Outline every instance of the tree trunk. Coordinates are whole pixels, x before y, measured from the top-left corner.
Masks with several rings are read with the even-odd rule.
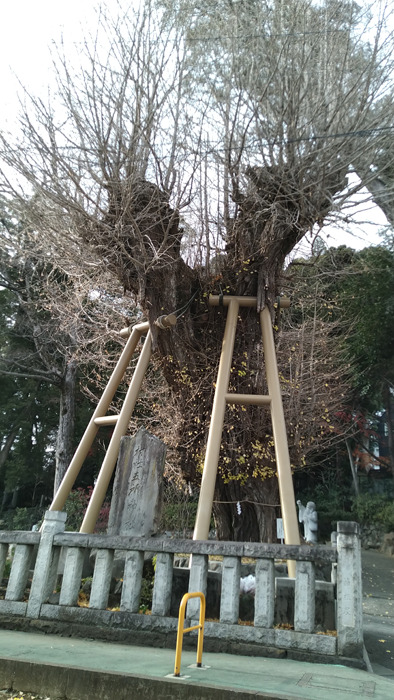
[[[237,481],[226,484],[218,483],[213,509],[213,513],[218,539],[223,540],[251,542],[257,542],[261,541],[269,543],[276,542],[276,517],[279,504],[279,495],[278,482],[276,478],[269,478],[264,481],[253,483],[253,493],[250,488],[241,486]]]
[[[392,190],[392,182],[385,182],[384,177],[381,175],[373,179],[368,182],[368,188],[376,205],[382,210],[392,227],[394,224],[394,208],[393,199],[390,193]]]
[[[61,388],[61,392],[59,414],[59,424],[57,437],[56,454],[56,460],[54,486],[54,495],[56,493],[72,458],[74,445],[75,404],[75,397],[77,382],[77,370],[78,366],[76,360],[70,360],[66,365]]]
[[[390,386],[387,381],[383,391],[384,401],[384,405],[386,413],[387,431],[388,448],[389,462],[393,478],[394,478],[394,414],[393,397]]]
[[[108,266],[139,301],[150,323],[155,357],[168,384],[172,409],[163,408],[163,423],[168,419],[168,412],[178,420],[176,454],[184,478],[193,483],[199,482],[202,465],[226,317],[226,308],[211,308],[207,302],[210,293],[257,296],[257,309],[240,308],[234,348],[229,391],[244,394],[267,394],[258,310],[268,306],[273,315],[285,257],[329,206],[326,190],[317,190],[312,198],[307,196],[292,173],[277,169],[250,168],[246,173],[248,182],[242,193],[233,183],[233,197],[237,207],[235,218],[227,233],[227,244],[219,275],[213,270],[208,276],[205,269],[191,268],[183,261],[180,252],[182,230],[179,225],[179,213],[170,208],[168,195],[150,183],[137,178],[128,197],[123,183],[110,183],[108,214],[93,228],[91,223],[86,229],[86,240],[105,256]],[[229,406],[226,412],[216,486],[215,520],[219,537],[232,540],[267,541],[275,539],[275,508],[278,504],[278,488],[270,413],[261,407]],[[172,332],[159,331],[154,322],[160,315],[177,311],[178,323]],[[122,247],[113,233],[120,225],[124,234]],[[144,261],[145,269],[143,275],[138,261]],[[149,231],[149,236],[141,237],[140,231]],[[241,516],[237,509],[237,502],[241,502]],[[334,192],[340,184],[335,181]]]
[[[354,462],[353,455],[352,453],[349,439],[346,439],[345,441],[347,449],[352,475],[355,492],[356,496],[359,496],[359,487],[356,468]]]
[[[7,436],[5,440],[4,444],[0,452],[0,470],[4,464],[8,457],[9,453],[16,438],[18,434],[20,427],[20,423],[13,426],[10,432]]]

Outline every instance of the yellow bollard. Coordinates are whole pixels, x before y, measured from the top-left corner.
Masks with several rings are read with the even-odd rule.
[[[179,612],[176,649],[175,659],[174,674],[175,678],[180,676],[181,657],[183,642],[183,635],[187,632],[198,629],[197,656],[196,666],[201,669],[202,663],[203,639],[204,632],[205,614],[206,604],[203,592],[194,592],[190,593],[186,593],[181,600]],[[199,624],[188,628],[184,628],[185,611],[187,602],[192,598],[196,598],[200,598],[200,609]]]

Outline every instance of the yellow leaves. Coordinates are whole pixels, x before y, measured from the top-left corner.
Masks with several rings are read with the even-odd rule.
[[[247,474],[241,474],[243,473],[235,474],[230,474],[229,472],[226,474],[222,474],[222,479],[224,484],[227,484],[231,482],[235,482],[238,481],[243,486],[247,482],[248,476]]]
[[[77,605],[80,607],[89,607],[89,599],[87,595],[82,591],[79,592],[79,593]]]
[[[254,450],[261,451],[263,447],[260,441],[258,440],[257,440],[253,443],[252,441],[252,447]]]
[[[253,478],[262,480],[263,481],[268,478],[271,478],[277,475],[275,471],[272,467],[263,465],[263,466],[258,467],[256,466],[253,471],[252,476]]]

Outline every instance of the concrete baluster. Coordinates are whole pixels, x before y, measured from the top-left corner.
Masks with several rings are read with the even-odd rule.
[[[254,625],[259,627],[272,628],[274,620],[275,598],[275,586],[274,561],[270,559],[261,559],[256,561],[256,581]]]
[[[60,553],[61,547],[53,547],[53,540],[55,535],[64,531],[67,514],[61,511],[47,511],[44,519],[34,572],[28,604],[27,609],[27,617],[38,619],[42,603],[45,602],[55,586]]]
[[[189,592],[202,592],[206,597],[207,591],[208,556],[209,555],[193,554],[191,560],[191,565],[189,583]],[[186,616],[191,619],[198,619],[199,615],[200,603],[198,599],[192,599],[188,602]]]
[[[362,599],[361,556],[360,531],[359,525],[354,522],[337,522],[337,552],[338,556],[337,569],[337,619],[338,651],[341,656],[363,657]]]
[[[154,587],[152,605],[152,615],[156,615],[165,616],[169,614],[171,603],[172,582],[173,572],[173,554],[172,554],[162,552],[157,554],[156,561]]]
[[[108,602],[111,581],[114,556],[114,550],[110,549],[103,549],[97,551],[93,578],[89,604],[89,608],[102,609],[106,609]]]
[[[239,614],[240,575],[241,567],[239,557],[224,557],[223,561],[222,574],[221,599],[220,610],[220,622],[234,624],[238,622]]]
[[[123,611],[129,611],[135,613],[139,612],[142,579],[144,559],[144,551],[131,551],[126,554],[124,570],[120,609]]]
[[[303,561],[297,561],[296,566],[295,596],[294,609],[294,627],[295,631],[310,633],[314,631],[315,625],[315,567],[313,562]]]
[[[82,547],[69,547],[67,553],[64,568],[63,580],[60,594],[59,605],[70,606],[76,606],[77,604],[81,583],[82,572],[86,550]]]
[[[9,579],[5,597],[6,600],[14,601],[18,601],[22,599],[25,591],[34,551],[34,545],[17,544],[15,550]]]

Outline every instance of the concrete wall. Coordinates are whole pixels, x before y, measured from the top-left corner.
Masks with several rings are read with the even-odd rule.
[[[205,640],[220,641],[220,648],[228,650],[233,645],[252,645],[257,650],[279,650],[315,656],[317,661],[324,656],[361,659],[363,651],[361,589],[361,563],[358,525],[354,523],[338,523],[337,548],[328,546],[289,545],[181,540],[81,534],[64,532],[65,514],[60,512],[47,512],[42,533],[0,532],[0,564],[4,566],[9,544],[16,545],[11,571],[4,598],[0,602],[0,614],[33,620],[49,621],[92,628],[133,631],[139,635],[170,637],[173,642],[177,624],[175,598],[179,600],[179,576],[174,570],[174,555],[190,555],[189,590],[207,593],[209,580],[214,579],[217,619],[205,623]],[[253,624],[240,624],[239,584],[242,561],[246,558],[254,561],[255,581],[254,612]],[[143,585],[144,561],[155,555],[155,572],[151,615],[139,615],[141,589]],[[96,550],[94,575],[91,584],[89,607],[80,607],[78,600],[86,551]],[[119,610],[110,609],[109,601],[113,584],[112,576],[115,554],[125,560]],[[275,584],[275,562],[296,561],[296,579],[280,577]],[[278,612],[286,588],[290,589],[293,600],[292,619],[286,621],[283,611],[278,626]],[[336,583],[316,581],[315,568],[322,565],[336,568]],[[322,589],[331,604],[330,627],[322,628],[321,602]],[[222,558],[222,575],[209,573],[209,559],[213,556]],[[191,622],[198,621],[198,600],[190,602],[186,615]],[[58,577],[59,555],[62,548],[66,553],[63,578]],[[34,548],[38,546],[35,570],[30,570]],[[185,586],[185,575],[182,573],[182,591]],[[60,590],[53,594],[59,584]]]

